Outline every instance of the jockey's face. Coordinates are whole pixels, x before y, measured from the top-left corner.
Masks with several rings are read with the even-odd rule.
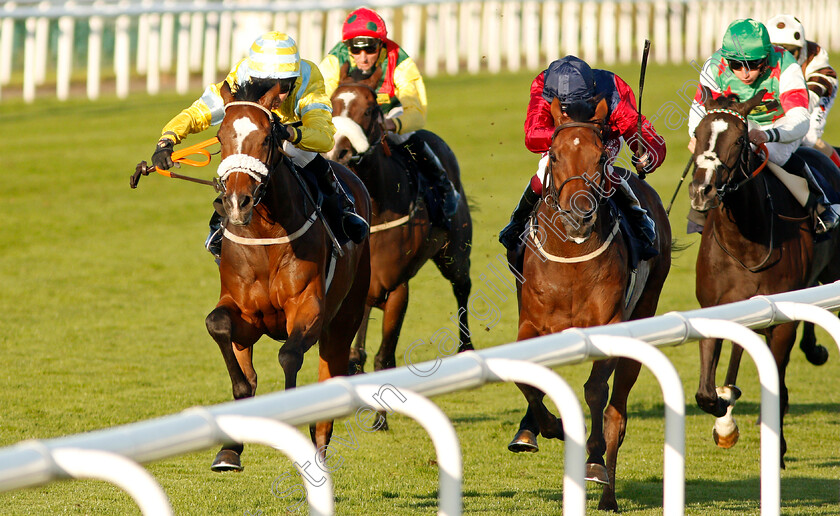
[[[766,62],[765,58],[760,60],[752,61],[745,61],[729,60],[729,65],[730,69],[737,78],[747,85],[754,83],[763,72],[766,66]]]
[[[367,38],[371,40],[369,44],[361,45],[355,45],[351,44],[349,47],[350,52],[355,64],[361,71],[366,72],[370,71],[378,59],[381,48],[381,41],[371,38]]]

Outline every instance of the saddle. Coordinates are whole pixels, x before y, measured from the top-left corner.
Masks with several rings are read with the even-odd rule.
[[[427,208],[429,214],[431,225],[446,230],[450,230],[450,220],[445,217],[443,213],[443,206],[439,195],[436,195],[434,186],[424,175],[420,169],[420,165],[412,155],[411,151],[403,145],[391,145],[391,157],[398,161],[408,172],[409,181],[418,188],[418,197],[422,198]]]
[[[318,186],[318,182],[315,176],[311,173],[303,169],[296,167],[295,169],[303,180],[309,192],[322,213],[329,227],[335,236],[340,246],[343,246],[350,240],[343,228],[342,221],[342,210],[340,205],[339,196],[327,196]],[[355,199],[347,183],[336,173],[336,179],[349,197],[351,201],[355,203]],[[284,156],[289,167],[295,167],[291,160]],[[310,203],[305,197],[303,201],[305,205]]]

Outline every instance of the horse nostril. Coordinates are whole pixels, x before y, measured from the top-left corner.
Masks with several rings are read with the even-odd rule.
[[[702,194],[706,197],[710,197],[713,193],[713,188],[711,184],[704,185]]]
[[[339,152],[338,159],[340,160],[344,159],[344,158],[348,152],[348,150],[347,149],[343,149]]]
[[[250,205],[252,201],[252,197],[249,195],[247,195],[242,197],[242,199],[240,203],[240,209],[243,209]]]

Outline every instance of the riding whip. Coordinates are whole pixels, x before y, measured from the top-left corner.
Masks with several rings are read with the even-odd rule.
[[[680,180],[677,186],[668,206],[666,210],[666,215],[669,215],[674,202],[678,193],[682,185],[693,162],[693,154],[689,158]]]
[[[637,101],[638,123],[638,136],[636,156],[641,157],[643,147],[642,118],[642,96],[648,57],[651,43],[649,39],[645,39],[641,65],[639,88],[639,92]],[[645,171],[639,171],[638,174],[640,179],[644,180],[646,176]]]
[[[176,163],[183,163],[191,166],[200,167],[208,165],[211,160],[211,153],[205,148],[219,142],[217,136],[191,146],[181,149],[172,153],[172,160]],[[178,174],[168,170],[163,170],[153,166],[149,166],[146,161],[141,161],[136,167],[134,174],[130,178],[130,187],[133,189],[137,188],[140,177],[154,172],[167,177],[184,180],[206,185],[213,186],[217,192],[222,192],[223,188],[217,177],[212,180],[206,180]],[[199,161],[187,157],[196,154],[204,156],[206,160]]]

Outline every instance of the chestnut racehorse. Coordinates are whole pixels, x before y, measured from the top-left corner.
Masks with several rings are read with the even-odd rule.
[[[840,278],[837,230],[821,243],[815,243],[809,215],[774,175],[766,172],[757,173],[763,160],[749,148],[747,114],[762,101],[763,90],[745,102],[723,96],[715,99],[705,86],[703,92],[707,114],[695,129],[696,143],[693,155],[696,168],[689,192],[692,208],[707,215],[696,265],[696,296],[701,306],[706,307],[740,301],[759,295],[767,295],[808,287],[817,281],[829,282]],[[701,409],[718,417],[714,431],[715,441],[722,447],[731,447],[738,440],[738,428],[731,416],[731,409],[740,393],[735,386],[741,349],[735,346],[723,387],[716,387],[716,372],[722,344],[721,339],[702,339],[700,343],[700,376],[696,400]],[[785,372],[796,335],[797,321],[761,330],[773,354],[779,371],[781,412],[783,419],[788,403],[788,393],[785,383]],[[783,468],[786,444],[782,430],[781,436],[781,464]]]
[[[670,267],[671,235],[667,216],[656,191],[632,173],[622,171],[639,199],[656,223],[656,245],[660,255],[638,264],[635,287],[630,289],[633,271],[628,260],[628,243],[619,228],[618,217],[607,200],[612,191],[610,167],[602,139],[607,107],[602,99],[593,112],[591,107],[578,115],[562,113],[556,101],[552,106],[556,127],[549,152],[549,163],[542,199],[531,222],[531,234],[525,241],[519,289],[520,309],[518,340],[559,332],[571,327],[590,327],[653,316]],[[628,395],[639,374],[640,364],[630,359],[616,358],[593,362],[589,378],[585,385],[585,398],[591,413],[591,432],[587,442],[586,479],[604,484],[599,510],[616,510],[615,485],[616,459],[626,429]],[[530,405],[510,446],[511,451],[538,451],[536,436],[540,434],[547,438],[563,438],[562,423],[543,404],[544,393],[532,387],[519,385]],[[615,375],[611,399],[607,382],[614,371]],[[511,264],[522,256],[510,254]]]
[[[232,94],[226,83],[220,91],[225,104],[225,115],[218,133],[222,160],[218,170],[224,185],[223,205],[226,217],[225,238],[221,251],[220,271],[221,291],[218,305],[206,318],[207,329],[220,348],[231,379],[234,399],[254,397],[257,386],[257,376],[252,363],[252,347],[263,334],[284,342],[277,356],[285,375],[285,389],[293,388],[306,351],[319,342],[319,381],[347,374],[350,345],[362,318],[370,271],[368,242],[343,244],[343,257],[334,250],[323,222],[303,191],[289,160],[282,155],[273,114],[270,110],[278,98],[279,84],[266,92],[254,91],[247,82]],[[332,164],[337,176],[343,180],[353,195],[358,213],[368,221],[370,216],[369,198],[363,184],[346,167]],[[214,470],[241,469],[240,455],[242,444],[224,446],[213,463]],[[318,422],[312,430],[314,443],[319,450],[329,442],[333,422]]]
[[[450,179],[461,194],[461,201],[448,229],[432,225],[429,209],[421,194],[417,177],[409,171],[405,162],[392,155],[385,138],[383,115],[373,89],[366,84],[344,82],[332,93],[333,119],[337,129],[335,147],[325,157],[347,164],[362,180],[370,193],[372,208],[370,244],[371,250],[371,279],[365,316],[351,355],[351,366],[360,371],[365,361],[365,342],[368,318],[371,306],[383,310],[382,341],[374,363],[375,370],[394,367],[396,346],[408,303],[408,282],[430,258],[444,277],[451,282],[458,308],[459,342],[458,351],[472,349],[467,314],[467,303],[471,288],[469,272],[472,235],[472,225],[456,157],[442,139],[429,131],[418,131],[439,158]]]

